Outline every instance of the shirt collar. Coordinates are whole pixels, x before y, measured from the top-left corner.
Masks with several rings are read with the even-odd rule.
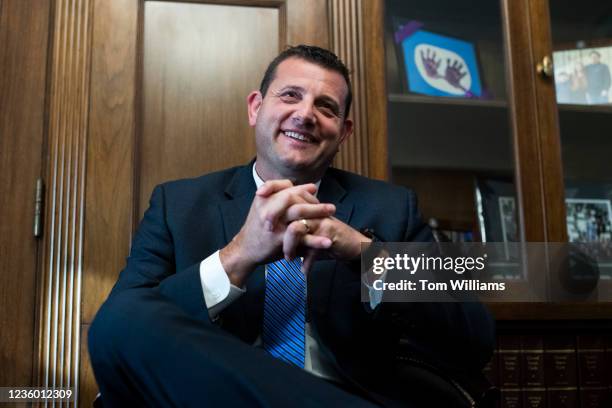
[[[257,188],[261,187],[264,183],[264,182],[258,174],[255,167],[255,163],[254,162],[252,169],[252,174]],[[317,190],[315,193],[315,197],[318,192],[319,187],[321,182],[321,180],[319,180],[315,183]]]

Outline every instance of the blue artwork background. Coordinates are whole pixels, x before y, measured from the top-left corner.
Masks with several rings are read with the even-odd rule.
[[[419,30],[404,39],[401,44],[403,51],[405,65],[407,73],[409,90],[412,92],[433,96],[462,97],[480,97],[482,94],[482,90],[474,44],[469,42],[437,34],[423,30]],[[458,95],[446,92],[431,86],[421,75],[414,60],[414,51],[416,47],[424,43],[428,44],[454,52],[463,58],[466,64],[463,69],[468,69],[472,79],[472,82],[468,92],[473,95]],[[441,66],[445,67],[446,62],[445,60]]]

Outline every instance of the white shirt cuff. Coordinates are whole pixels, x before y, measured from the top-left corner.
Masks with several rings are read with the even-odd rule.
[[[220,259],[218,250],[200,263],[200,277],[205,303],[209,311],[209,316],[212,318],[216,317],[222,310],[247,291],[231,284],[228,275],[224,269]]]
[[[362,278],[362,283],[366,286],[368,290],[369,300],[369,305],[371,310],[374,310],[382,301],[383,296],[384,292],[383,290],[376,290],[374,287],[373,282],[368,282],[366,278],[367,274],[364,274]],[[376,278],[384,283],[386,279],[387,271],[385,270],[382,275]]]

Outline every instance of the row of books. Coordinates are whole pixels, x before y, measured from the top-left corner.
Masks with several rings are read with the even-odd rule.
[[[602,335],[584,334],[573,336],[547,335],[499,335],[497,351],[485,369],[485,373],[491,382],[501,389],[500,408],[612,408],[612,335]]]

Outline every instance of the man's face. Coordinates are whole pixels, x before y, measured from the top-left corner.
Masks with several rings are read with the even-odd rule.
[[[341,144],[352,131],[352,121],[345,119],[344,104],[348,90],[347,85],[341,74],[298,58],[290,58],[280,63],[264,97],[256,90],[248,96],[249,124],[255,127],[257,154],[257,171],[264,180],[271,179],[288,178],[298,182],[313,182],[320,178],[331,162]]]
[[[591,53],[592,63],[595,64],[596,64],[600,62],[600,56],[598,54],[594,53],[592,55]]]

